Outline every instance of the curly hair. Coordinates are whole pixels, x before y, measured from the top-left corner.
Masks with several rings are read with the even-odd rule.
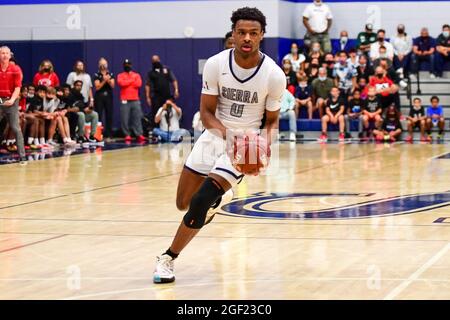
[[[238,20],[245,20],[256,21],[260,23],[262,31],[265,33],[266,31],[266,18],[262,12],[258,9],[256,8],[244,7],[238,9],[232,13],[231,19],[232,25],[232,29],[233,31],[235,27]]]

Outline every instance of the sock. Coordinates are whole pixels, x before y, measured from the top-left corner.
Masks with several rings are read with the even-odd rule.
[[[45,137],[44,139],[43,137],[39,139],[39,143],[43,145],[44,143],[45,145]]]
[[[170,256],[171,257],[173,258],[171,259],[176,259],[179,255],[180,254],[176,254],[171,251],[170,248],[163,254],[166,254]]]
[[[53,139],[48,139],[47,142],[49,144],[51,144],[53,141]]]
[[[64,144],[65,143],[69,141],[69,139],[67,137],[63,139]]]
[[[38,138],[34,138],[34,143],[35,145],[39,145],[40,143]]]
[[[32,137],[28,137],[28,145],[31,145],[33,142],[34,138]]]
[[[6,142],[7,145],[13,144],[13,140],[12,139],[8,139]]]

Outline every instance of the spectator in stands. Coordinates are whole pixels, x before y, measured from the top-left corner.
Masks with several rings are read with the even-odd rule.
[[[389,68],[393,65],[393,61],[387,56],[387,51],[386,47],[382,46],[380,46],[379,49],[379,54],[378,58],[373,61],[373,67],[375,68],[379,66],[381,61],[383,60],[387,62]]]
[[[334,42],[333,45],[332,52],[333,54],[337,54],[341,51],[345,51],[345,52],[349,53],[350,50],[355,48],[354,47],[353,45],[350,41],[348,36],[348,32],[345,30],[340,31],[340,36],[339,40]]]
[[[120,109],[122,130],[125,135],[125,141],[127,142],[131,141],[131,133],[133,132],[136,137],[138,142],[144,142],[147,140],[143,135],[142,122],[141,124],[142,114],[141,105],[139,95],[139,89],[142,85],[142,80],[139,73],[132,71],[132,63],[129,59],[125,59],[123,63],[123,68],[124,72],[120,73],[117,78],[117,82],[120,88],[120,93],[121,105]]]
[[[328,77],[333,78],[333,75],[335,63],[335,57],[330,53],[329,53],[325,55],[324,60],[322,64],[322,66],[326,68]]]
[[[308,78],[308,84],[311,84],[318,76],[320,66],[319,61],[319,59],[315,58],[311,60],[311,62],[306,70],[305,74]]]
[[[413,44],[413,51],[411,55],[411,67],[410,69],[411,73],[417,74],[419,70],[419,64],[424,61],[429,62],[430,66],[430,78],[435,78],[435,60],[434,62],[436,42],[434,38],[430,37],[427,28],[422,28],[420,36],[414,39]]]
[[[88,104],[88,107],[93,108],[94,104],[94,100],[93,96],[92,87],[93,87],[92,82],[90,75],[85,72],[85,66],[83,62],[79,60],[77,60],[74,65],[74,71],[70,72],[68,75],[66,82],[68,84],[73,88],[75,81],[80,80],[83,85],[81,92],[84,98],[84,102]]]
[[[47,87],[57,87],[60,85],[60,81],[58,76],[54,70],[53,64],[50,60],[46,59],[41,62],[38,72],[35,75],[33,79],[33,84],[34,86],[43,85]]]
[[[386,75],[386,71],[379,65],[375,70],[375,75],[369,78],[369,86],[374,87],[379,98],[384,111],[391,103],[396,103],[396,94],[398,93],[399,87]],[[401,108],[398,104],[396,108]]]
[[[180,129],[179,122],[182,115],[182,111],[180,107],[176,105],[172,99],[168,99],[164,105],[160,107],[156,115],[155,119],[155,123],[159,124],[159,128],[154,128],[153,135],[158,137],[159,141],[164,142],[179,142],[183,140],[183,137],[187,137],[190,136],[189,132],[185,129]]]
[[[79,111],[77,113],[78,119],[77,123],[78,129],[78,142],[82,144],[89,143],[96,143],[100,141],[95,137],[99,119],[98,117],[98,113],[94,110],[94,106],[90,103],[86,103],[82,106],[78,101],[78,105],[80,105]],[[74,89],[82,94],[82,89],[83,85],[80,80],[76,80],[74,84]],[[87,122],[91,123],[90,124],[90,128],[89,139],[86,135],[85,128]]]
[[[349,58],[347,59],[347,63],[354,69],[356,70],[359,65],[359,57],[355,48],[351,48],[348,52]]]
[[[370,122],[374,123],[374,128],[379,128],[382,120],[381,115],[383,110],[380,102],[376,92],[376,88],[373,86],[369,86],[367,92],[367,98],[364,106],[363,113],[363,122],[364,130],[363,134],[364,134],[363,138],[366,139],[370,136]]]
[[[380,47],[385,47],[386,51],[385,52],[385,58],[387,58],[393,61],[394,55],[394,49],[391,43],[387,42],[385,39],[385,30],[383,29],[379,29],[377,33],[377,41],[376,41],[370,45],[370,50],[369,55],[371,60],[373,61],[379,58],[380,58]]]
[[[437,77],[442,77],[443,73],[443,69],[446,62],[450,62],[450,26],[446,23],[442,28],[442,33],[438,37],[436,41],[436,62],[435,69]]]
[[[27,92],[28,90],[27,97],[27,103],[29,103],[29,99],[32,99],[34,96],[36,89],[36,87],[32,84],[28,84],[27,87]]]
[[[99,71],[94,75],[94,85],[96,90],[94,100],[95,109],[99,116],[99,120],[103,123],[103,126],[105,130],[104,135],[106,141],[110,142],[112,137],[113,115],[113,89],[115,85],[115,81],[113,73],[109,71],[108,66],[108,61],[104,58],[100,58],[98,62]],[[105,116],[103,119],[103,115]]]
[[[336,87],[332,87],[329,98],[327,99],[326,106],[326,114],[322,118],[322,133],[319,140],[323,142],[326,142],[328,138],[327,133],[329,123],[339,125],[339,141],[343,141],[345,138],[345,127],[344,110],[345,112],[344,100],[340,96],[340,90]]]
[[[314,0],[312,4],[308,4],[305,9],[303,13],[303,23],[306,28],[309,37],[312,43],[319,42],[325,53],[326,52],[331,52],[331,44],[328,32],[331,27],[332,21],[332,14],[330,8],[320,0]]]
[[[356,88],[357,71],[353,67],[348,64],[347,59],[347,53],[344,51],[340,51],[338,55],[338,62],[334,65],[333,76],[335,82],[335,86],[339,88],[341,97],[343,98],[345,104],[347,105],[347,100],[349,95],[354,88]]]
[[[368,59],[365,55],[361,55],[359,59],[359,64],[357,68],[358,78],[358,79],[363,78],[366,80],[366,84],[369,80],[370,76],[374,75],[374,71]],[[362,88],[359,89],[363,90]]]
[[[312,97],[312,89],[310,85],[308,83],[308,79],[306,75],[301,75],[298,79],[298,85],[296,88],[295,93],[295,97],[297,106],[297,110],[298,110],[302,107],[306,107],[308,112],[308,119],[311,120],[313,116],[313,112],[316,110],[313,108]],[[296,116],[298,119],[298,114]]]
[[[84,98],[81,93],[82,83],[75,84],[73,90],[68,84],[64,84],[61,89],[62,89],[62,97],[60,97],[60,109],[64,108],[66,111],[65,117],[68,119],[70,131],[70,135],[71,139],[75,141],[79,140],[77,137],[76,131],[78,123],[78,112],[83,109],[85,105]]]
[[[425,133],[426,129],[426,117],[425,110],[421,103],[421,99],[417,97],[413,99],[413,104],[410,108],[409,115],[407,118],[407,126],[409,135],[406,139],[407,142],[413,142],[413,132],[415,128],[419,128],[421,133],[421,141],[424,142],[429,140]]]
[[[312,43],[310,50],[306,58],[305,67],[308,68],[311,61],[316,58],[317,59],[319,60],[319,64],[321,64],[323,59],[324,54],[322,50],[321,49],[320,44],[317,42],[313,42],[315,43]]]
[[[224,49],[229,49],[234,48],[234,39],[231,31],[230,31],[226,33],[224,40]]]
[[[292,66],[292,71],[297,72],[300,70],[304,70],[304,63],[306,59],[306,58],[303,54],[299,52],[299,49],[297,43],[293,42],[291,45],[291,49],[290,53],[284,56],[283,61],[287,59],[289,60]]]
[[[362,100],[366,100],[367,98],[367,92],[366,88],[367,84],[366,78],[362,77],[360,78],[358,78],[358,80],[357,87],[360,92],[360,97]]]
[[[38,123],[36,117],[28,110],[29,106],[29,97],[28,86],[22,86],[21,91],[20,101],[19,103],[20,107],[21,127],[22,133],[25,139],[27,131],[28,133],[28,138],[26,139],[26,143],[25,148],[29,147],[28,148],[34,151],[39,149],[39,147],[33,144],[35,138],[38,138],[36,132]],[[34,97],[34,91],[33,94]],[[36,140],[39,141],[39,139]]]
[[[292,65],[289,59],[283,59],[282,64],[282,68],[285,75],[286,76],[287,88],[292,94],[295,90],[296,85],[297,87],[297,83],[296,72],[293,71],[292,66]]]
[[[40,138],[37,141],[35,138],[34,144],[40,148],[47,148],[50,146],[46,144],[45,137],[45,123],[44,104],[44,100],[46,95],[47,87],[42,85],[36,86],[36,92],[33,98],[29,102],[28,112],[31,112],[37,121],[37,131],[36,135]]]
[[[350,133],[351,129],[350,120],[358,120],[358,128],[359,138],[362,138],[363,120],[363,111],[365,108],[365,101],[361,99],[361,92],[357,89],[355,89],[346,109],[345,117],[345,127],[348,134],[345,138],[352,138]]]
[[[410,55],[412,51],[413,42],[412,41],[412,37],[408,35],[405,31],[405,27],[403,24],[399,24],[397,28],[397,35],[392,38],[390,42],[392,43],[394,49],[394,53],[396,58],[394,58],[394,62],[395,66],[394,67],[400,74],[402,79],[403,76],[408,70]]]
[[[384,141],[388,141],[393,142],[397,141],[403,130],[400,120],[400,113],[393,102],[387,109],[385,118],[382,123],[381,128],[372,130],[375,136],[376,140],[380,142],[384,140]]]
[[[289,141],[296,141],[297,123],[297,113],[296,108],[297,110],[296,100],[294,96],[286,89],[281,100],[280,113],[280,119],[289,119]]]
[[[427,109],[427,117],[426,121],[427,125],[427,133],[430,140],[432,139],[431,132],[432,128],[438,127],[439,131],[437,137],[439,141],[443,138],[445,122],[443,107],[439,103],[439,98],[436,96],[432,96],[430,100],[431,104]]]
[[[373,32],[373,26],[370,22],[365,25],[365,31],[359,33],[357,37],[357,50],[366,55],[368,55],[370,50],[370,47],[372,43],[376,42],[377,38],[377,34]]]
[[[179,89],[178,82],[174,74],[169,67],[162,64],[159,56],[155,54],[152,58],[152,70],[148,72],[145,88],[146,100],[151,109],[150,114],[151,126],[155,127],[154,119],[159,108],[163,106],[167,100],[172,98],[179,99]],[[172,95],[170,84],[173,84],[174,91]]]
[[[11,50],[6,46],[2,46],[0,49],[0,69],[1,73],[0,80],[0,122],[4,116],[6,117],[11,129],[14,133],[17,143],[21,164],[25,164],[26,159],[25,155],[24,140],[19,124],[19,111],[18,107],[20,91],[22,84],[23,75],[20,68],[16,65],[10,64],[11,54]]]
[[[318,109],[321,120],[322,119],[326,104],[326,100],[327,100],[331,90],[334,86],[334,82],[331,78],[327,77],[327,70],[323,67],[319,69],[319,74],[318,78],[313,81],[312,84],[313,99],[313,103],[315,103],[315,109]]]

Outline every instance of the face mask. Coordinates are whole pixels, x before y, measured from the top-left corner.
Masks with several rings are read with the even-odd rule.
[[[384,38],[383,37],[379,37],[377,38],[378,42],[384,42]]]
[[[382,73],[378,73],[377,76],[377,77],[381,79],[382,77],[383,79],[383,74]]]
[[[291,51],[292,54],[297,54],[298,52],[298,48],[292,48]]]
[[[50,72],[50,68],[49,67],[47,68],[43,68],[43,70],[45,73],[49,73]]]
[[[153,62],[152,64],[154,69],[161,69],[162,67],[162,66],[161,62]]]
[[[381,58],[386,58],[387,56],[387,54],[385,53],[380,53],[379,56]]]
[[[324,81],[328,78],[325,76],[320,76],[318,77],[320,81]]]
[[[283,68],[287,70],[288,69],[290,69],[291,65],[289,64],[283,64]]]
[[[320,66],[317,64],[311,64],[311,67],[313,68],[317,68]]]
[[[344,65],[346,63],[346,59],[344,58],[345,59],[340,58],[339,61],[341,65]]]
[[[315,47],[311,50],[314,52],[319,52],[320,50],[320,48],[316,47]]]
[[[28,93],[27,96],[29,98],[33,98],[34,96],[34,94]]]
[[[414,106],[416,105],[413,106],[415,110],[420,110],[421,108],[421,106]]]
[[[364,68],[365,66],[366,68],[366,64],[360,64],[360,66]]]
[[[343,43],[347,43],[348,39],[348,37],[341,37],[340,42]]]
[[[124,71],[126,72],[130,72],[132,69],[132,67],[128,65],[124,66]]]
[[[398,30],[397,30],[399,34],[403,34],[404,33],[404,29],[399,28]]]
[[[450,36],[450,32],[448,31],[443,31],[443,35],[446,39],[447,38]]]
[[[107,66],[105,65],[100,65],[100,69],[102,70],[106,70],[107,68]]]

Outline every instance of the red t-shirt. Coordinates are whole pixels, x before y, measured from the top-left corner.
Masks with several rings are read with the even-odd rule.
[[[381,89],[385,89],[390,87],[393,85],[393,81],[386,76],[380,79],[378,77],[374,76],[371,76],[369,82],[369,86],[373,86],[375,87],[377,91]],[[384,92],[380,94],[383,96],[388,96],[389,94],[390,93]],[[366,87],[367,92],[368,91],[368,87]]]
[[[0,97],[11,97],[16,87],[21,87],[22,74],[20,69],[17,65],[8,64],[7,68],[4,72],[0,66]]]
[[[56,73],[55,72],[49,73],[45,73],[41,74],[40,72],[36,73],[33,79],[33,83],[35,86],[42,85],[43,85],[47,87],[51,86],[52,87],[57,87],[60,85],[60,81]]]
[[[27,104],[26,98],[21,98],[19,101],[19,110],[25,112],[26,110],[26,102]]]

